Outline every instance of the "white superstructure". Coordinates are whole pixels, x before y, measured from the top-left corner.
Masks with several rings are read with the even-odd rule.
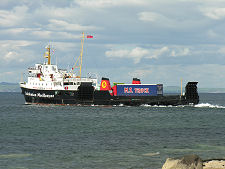
[[[97,78],[90,78],[78,77],[74,74],[73,73],[69,73],[65,70],[62,70],[58,69],[57,65],[39,64],[35,64],[35,66],[34,67],[28,68],[28,78],[27,82],[21,82],[19,86],[30,89],[47,90],[77,90],[81,83],[84,82],[91,82],[95,89],[97,88]]]
[[[78,88],[81,84],[83,82],[91,82],[93,87],[97,90],[97,78],[77,76],[75,73],[69,72],[65,70],[58,69],[57,65],[51,64],[50,55],[50,45],[49,47],[48,45],[47,50],[45,57],[48,58],[48,63],[41,64],[37,64],[33,67],[28,68],[28,77],[27,82],[20,82],[20,87],[27,88],[27,89],[48,90],[74,90],[72,91],[78,90]],[[80,76],[81,74],[81,65],[80,68]]]

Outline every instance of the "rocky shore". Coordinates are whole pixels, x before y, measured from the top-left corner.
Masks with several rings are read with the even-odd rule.
[[[203,169],[225,169],[225,159],[211,159],[213,160],[208,160],[203,162]]]
[[[163,169],[225,169],[225,159],[214,159],[202,160],[199,156],[195,155],[188,155],[178,158],[168,158],[164,164],[162,168]]]

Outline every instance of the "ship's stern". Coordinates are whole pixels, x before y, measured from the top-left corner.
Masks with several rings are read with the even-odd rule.
[[[198,82],[189,82],[186,84],[185,91],[185,100],[187,103],[188,104],[198,104],[199,102],[199,97],[197,87]]]

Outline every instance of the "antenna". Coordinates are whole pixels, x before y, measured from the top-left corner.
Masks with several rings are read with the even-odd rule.
[[[181,79],[181,97],[182,95],[182,77]]]
[[[56,55],[56,65],[58,65],[57,62],[58,60]]]
[[[23,73],[21,73],[21,78],[20,82],[24,82],[23,77]]]

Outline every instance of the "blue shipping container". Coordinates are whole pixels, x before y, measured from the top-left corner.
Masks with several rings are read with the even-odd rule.
[[[117,96],[155,96],[162,95],[163,93],[163,85],[161,84],[157,85],[157,84],[152,85],[144,84],[118,84],[117,87]]]

